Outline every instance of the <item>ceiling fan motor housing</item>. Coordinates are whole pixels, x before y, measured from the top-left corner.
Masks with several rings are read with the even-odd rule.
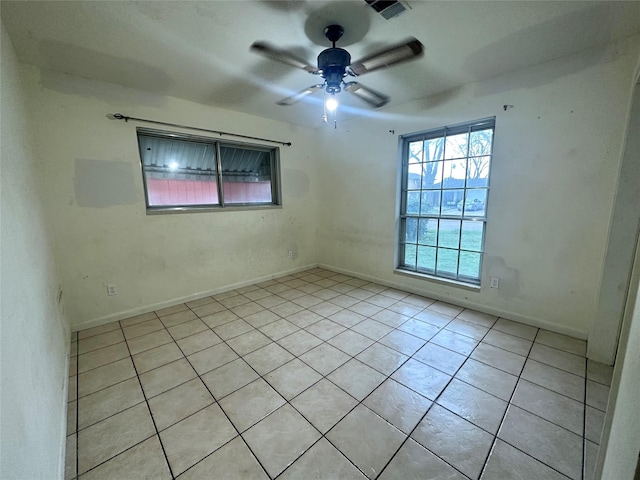
[[[326,49],[320,53],[317,60],[318,64],[318,68],[321,72],[322,77],[326,80],[326,92],[332,94],[340,92],[342,80],[346,74],[346,68],[351,62],[351,56],[346,50],[334,47]]]

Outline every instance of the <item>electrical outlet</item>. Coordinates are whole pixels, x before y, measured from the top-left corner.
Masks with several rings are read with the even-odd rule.
[[[500,278],[498,277],[491,277],[490,280],[490,288],[494,288],[497,289],[499,288],[499,284]]]
[[[110,297],[111,296],[117,295],[117,289],[116,285],[112,284],[108,285],[107,286],[107,293]]]
[[[288,256],[289,258],[293,258],[293,252],[294,254],[293,250],[288,250]]]

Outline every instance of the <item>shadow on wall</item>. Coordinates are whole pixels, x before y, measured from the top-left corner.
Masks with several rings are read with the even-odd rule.
[[[259,0],[261,5],[270,9],[282,12],[291,12],[302,9],[306,4],[305,0]]]
[[[47,70],[41,69],[41,85],[45,88],[67,94],[95,97],[108,101],[126,102],[153,107],[163,107],[166,102],[160,95],[168,95],[174,82],[162,71],[131,59],[117,57],[57,41],[44,41],[39,44],[39,55],[46,60]],[[94,82],[86,82],[86,78],[102,80]],[[128,85],[127,88],[114,86]],[[61,70],[70,74],[59,73]]]
[[[602,27],[609,15],[609,6],[600,5],[578,12],[574,12],[513,33],[472,53],[466,60],[463,67],[465,71],[477,78],[491,78],[494,71],[518,71],[543,62],[547,51],[557,50],[557,43],[566,45],[565,52],[562,56],[571,54],[581,50],[580,46],[588,43],[593,36],[602,36],[598,40],[601,45],[608,43],[611,38],[604,38]],[[533,75],[524,76],[517,84],[517,88],[533,88],[550,83],[557,79],[580,71],[598,62],[606,52],[606,46],[564,63],[561,69],[554,66],[552,71],[537,69]],[[499,93],[516,88],[516,84],[507,79],[504,83],[496,82],[484,83],[482,88],[478,89],[475,96],[481,96]],[[512,68],[506,69],[504,64],[510,64]],[[515,64],[514,57],[518,59]]]
[[[277,100],[293,93],[293,91],[288,93],[283,91],[283,87],[279,86],[283,78],[295,71],[294,68],[265,59],[261,59],[257,55],[253,55],[258,62],[253,67],[245,72],[242,78],[234,76],[232,69],[225,73],[231,76],[227,82],[213,90],[207,98],[203,99],[203,103],[214,106],[230,108],[248,104],[252,99],[264,93],[265,88],[273,90],[274,94],[273,98],[274,108]],[[303,50],[293,49],[293,53],[302,58],[308,57]],[[301,84],[300,89],[304,88],[306,84]]]
[[[462,92],[462,87],[458,87],[438,94],[428,96],[418,100],[420,110],[426,110],[438,107],[446,104],[454,99],[459,96]]]
[[[285,169],[283,172],[283,195],[290,197],[299,198],[305,195],[310,190],[310,178],[305,171],[294,169]]]
[[[344,28],[344,32],[338,43],[339,47],[344,48],[361,41],[369,31],[371,19],[369,12],[362,12],[365,5],[357,2],[335,1],[322,5],[318,8],[313,5],[314,11],[306,11],[306,19],[304,25],[305,34],[309,40],[323,48],[327,48],[332,46],[330,41],[324,36],[324,29],[329,25],[336,24],[340,25]],[[319,2],[310,2],[309,7],[314,3],[321,3]]]

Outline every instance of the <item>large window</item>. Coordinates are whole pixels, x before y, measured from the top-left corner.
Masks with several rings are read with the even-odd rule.
[[[279,160],[277,148],[218,141],[205,137],[198,137],[138,128],[138,140],[145,186],[147,211],[193,210],[210,208],[271,206],[280,204],[279,185]]]
[[[452,127],[447,127],[401,137],[402,143],[398,269],[474,284],[480,284],[492,150],[495,120],[490,119]]]

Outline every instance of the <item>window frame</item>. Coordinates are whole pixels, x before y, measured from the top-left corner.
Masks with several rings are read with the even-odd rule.
[[[144,190],[146,213],[151,214],[191,213],[200,212],[238,211],[252,210],[273,209],[282,208],[280,153],[279,147],[210,137],[185,133],[153,129],[142,127],[136,127],[136,137],[140,166],[140,171]],[[157,137],[172,140],[202,143],[213,146],[215,153],[215,168],[216,186],[218,194],[218,204],[170,205],[150,205],[147,179],[143,157],[140,135]],[[269,153],[270,165],[271,202],[224,203],[224,174],[222,168],[222,158],[220,154],[220,149],[225,146]],[[171,172],[167,169],[167,173]]]
[[[440,282],[449,283],[477,290],[481,286],[486,234],[488,219],[487,214],[491,186],[490,179],[494,156],[495,134],[495,116],[478,120],[411,133],[399,136],[398,152],[399,160],[398,166],[396,224],[396,237],[394,259],[394,272]],[[441,138],[445,147],[447,137],[464,133],[470,134],[475,131],[487,130],[492,129],[491,146],[488,155],[480,155],[489,157],[486,186],[481,187],[468,185],[468,163],[466,168],[463,186],[445,188],[443,175],[438,189],[428,189],[421,183],[419,189],[409,188],[409,145],[414,142]],[[442,213],[442,200],[437,214],[424,213],[420,207],[417,213],[407,213],[407,192],[418,191],[421,199],[423,192],[444,192],[448,190],[463,190],[463,207],[459,215],[447,215]],[[438,245],[441,220],[454,220],[460,222],[457,247],[449,249],[457,251],[458,257],[455,275],[438,273],[437,254],[439,248],[450,248]],[[418,228],[422,219],[438,221],[437,237],[433,245],[421,244],[418,235],[415,242],[407,241],[406,218],[416,218]],[[405,263],[406,244],[416,246],[416,258],[418,256],[418,247],[422,245],[434,248],[435,252],[433,271],[419,268],[417,258],[414,267]],[[462,234],[465,221],[482,222],[483,226],[479,251],[462,249]],[[485,189],[484,215],[466,215],[467,191]],[[478,279],[460,273],[460,253],[467,251],[479,254]],[[458,159],[470,160],[481,156],[470,156],[468,147],[466,156]],[[440,162],[455,160],[446,158],[444,150]]]

